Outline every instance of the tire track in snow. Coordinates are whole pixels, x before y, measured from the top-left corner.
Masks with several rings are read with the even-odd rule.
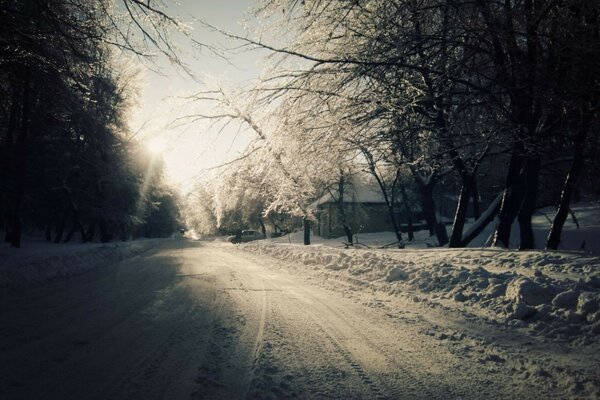
[[[308,291],[302,291],[302,297],[310,299],[313,306],[309,308],[303,306],[296,301],[297,307],[307,315],[316,328],[334,347],[346,362],[370,390],[376,399],[400,398],[416,398],[435,399],[440,397],[431,391],[423,379],[419,379],[411,369],[419,368],[420,361],[403,351],[402,357],[391,358],[374,344],[372,339],[378,339],[377,333],[372,331],[367,321],[361,321],[357,315],[336,308],[320,300],[317,296],[312,296]],[[384,377],[378,377],[382,370],[394,371],[396,376],[394,382],[400,380],[403,387],[396,386],[392,387],[384,382]],[[403,335],[399,331],[397,335]]]
[[[369,375],[357,360],[352,355],[350,351],[342,345],[340,341],[316,320],[313,320],[321,333],[331,342],[333,346],[359,377],[365,385],[367,385],[373,394],[375,399],[384,400],[389,398],[382,390],[379,386]]]

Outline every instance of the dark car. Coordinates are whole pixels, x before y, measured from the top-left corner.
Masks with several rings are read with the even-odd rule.
[[[262,233],[258,231],[254,230],[243,230],[240,234],[228,237],[227,240],[232,243],[241,243],[248,242],[256,240],[264,239],[264,237]]]

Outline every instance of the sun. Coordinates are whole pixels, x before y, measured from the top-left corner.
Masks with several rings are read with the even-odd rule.
[[[148,141],[146,145],[149,152],[153,154],[154,155],[159,155],[165,152],[167,145],[166,141],[162,138],[158,137],[156,137]]]

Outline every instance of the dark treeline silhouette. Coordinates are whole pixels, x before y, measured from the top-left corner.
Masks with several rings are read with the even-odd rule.
[[[44,232],[47,239],[55,242],[68,241],[77,235],[84,241],[98,239],[104,242],[116,238],[124,239],[140,236],[163,236],[169,234],[179,225],[176,196],[162,182],[162,164],[160,158],[153,158],[137,144],[127,138],[126,114],[130,107],[131,77],[121,71],[114,49],[130,47],[127,40],[117,41],[106,2],[36,0],[14,1],[0,0],[0,217],[6,241],[19,248],[24,232]]]

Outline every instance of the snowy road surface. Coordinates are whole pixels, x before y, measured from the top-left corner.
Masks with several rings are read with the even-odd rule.
[[[157,248],[106,268],[100,268],[71,279],[20,292],[0,294],[0,399],[224,399],[287,398],[441,399],[452,398],[563,398],[564,394],[538,380],[517,379],[511,364],[499,357],[490,355],[484,364],[476,358],[466,362],[433,336],[424,334],[426,321],[408,303],[405,309],[397,308],[392,316],[383,308],[369,307],[338,291],[329,291],[305,279],[287,273],[275,264],[283,262],[236,251],[228,244],[181,241],[165,241]],[[474,342],[470,347],[476,352],[478,344]]]

